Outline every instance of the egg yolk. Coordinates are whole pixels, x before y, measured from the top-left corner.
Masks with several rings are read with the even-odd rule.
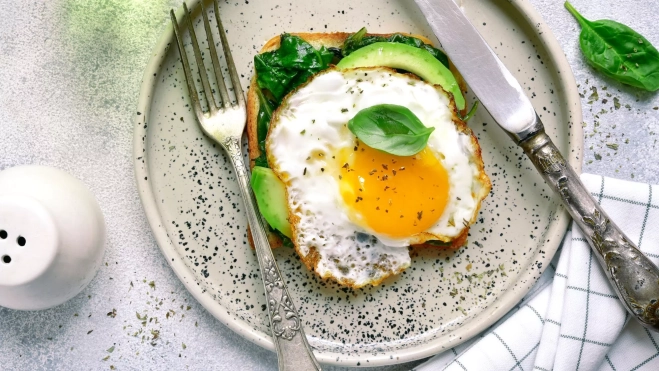
[[[427,147],[415,155],[403,157],[389,154],[372,148],[358,141],[355,147],[346,151],[340,157],[339,185],[342,197],[345,203],[352,211],[350,217],[356,222],[367,226],[375,232],[394,237],[406,237],[425,231],[435,224],[442,214],[448,200],[449,190],[448,174],[444,167]]]

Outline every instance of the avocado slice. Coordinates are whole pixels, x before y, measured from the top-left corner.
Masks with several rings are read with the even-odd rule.
[[[429,83],[439,85],[447,91],[453,94],[458,111],[465,109],[465,99],[456,80],[451,71],[435,58],[428,51],[404,44],[389,42],[377,42],[356,50],[341,60],[336,67],[340,69],[345,69],[361,67],[371,67],[382,66],[405,70],[417,75]]]
[[[255,195],[259,210],[265,219],[272,228],[276,229],[290,239],[292,235],[290,223],[288,219],[289,215],[285,185],[270,168],[255,166],[252,170],[250,182]]]

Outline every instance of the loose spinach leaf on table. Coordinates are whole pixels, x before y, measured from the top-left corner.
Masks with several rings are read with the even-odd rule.
[[[442,51],[428,44],[426,44],[421,40],[411,36],[403,35],[399,33],[394,34],[388,37],[378,36],[366,36],[367,29],[364,27],[357,32],[349,36],[344,43],[342,50],[345,57],[356,50],[368,45],[378,42],[391,42],[400,43],[423,49],[427,51],[448,68],[449,67],[448,58]]]
[[[650,91],[659,90],[659,52],[647,39],[626,25],[610,20],[591,21],[584,18],[567,0],[564,5],[577,20],[582,28],[580,36],[580,46],[589,64],[602,73],[623,83]]]
[[[278,102],[288,93],[303,83],[311,76],[329,67],[334,54],[323,46],[318,50],[299,37],[288,34],[282,34],[280,40],[280,46],[277,50],[256,55],[254,59],[254,64],[257,75],[257,84],[262,89],[267,89]]]
[[[411,156],[421,151],[426,146],[430,134],[434,131],[434,127],[428,128],[407,108],[402,106],[389,104],[382,104],[363,109],[356,114],[348,123],[349,130],[361,141],[370,147],[398,156]]]

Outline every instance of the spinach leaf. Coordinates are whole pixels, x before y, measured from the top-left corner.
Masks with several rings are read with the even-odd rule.
[[[366,36],[367,29],[364,27],[357,32],[349,36],[344,42],[342,49],[343,55],[346,56],[350,54],[356,50],[376,42],[382,42],[388,40],[384,37],[380,36]]]
[[[268,165],[267,159],[265,153],[261,153],[261,155],[253,161],[255,161],[255,166],[257,166],[269,168],[269,163]]]
[[[386,38],[381,36],[366,36],[367,29],[364,27],[357,32],[349,36],[344,42],[342,50],[345,57],[356,50],[368,45],[378,42],[391,42],[400,43],[426,50],[444,65],[448,68],[449,67],[448,58],[442,51],[428,44],[423,43],[420,39],[411,36],[403,35],[399,33],[394,34]]]
[[[257,75],[257,83],[259,88],[268,90],[277,101],[281,100],[285,95],[306,81],[311,76],[327,68],[334,57],[333,53],[325,47],[317,49],[299,37],[288,34],[282,34],[280,38],[280,46],[277,50],[256,55],[254,59],[254,64]]]
[[[461,119],[465,122],[469,121],[474,115],[476,112],[479,105],[479,101],[476,101],[470,109],[465,116],[461,117]]]
[[[441,62],[444,66],[449,67],[448,57],[440,50],[428,44],[423,43],[420,39],[396,33],[390,36],[387,41],[392,42],[401,43],[423,49],[429,52],[433,57]]]
[[[294,245],[291,239],[278,230],[273,228],[268,225],[269,228],[271,232],[279,237],[282,241],[282,246],[290,248],[294,248]]]
[[[280,99],[284,96],[293,78],[297,75],[296,71],[277,67],[270,62],[278,60],[272,51],[273,54],[269,54],[265,53],[254,56],[254,64],[257,75],[257,84],[259,88],[269,90],[275,98]]]
[[[355,136],[365,144],[373,148],[398,156],[411,156],[421,151],[426,146],[428,139],[434,128],[427,128],[408,108],[398,105],[382,104],[366,108],[357,113],[348,123],[348,127]]]
[[[274,109],[274,105],[266,98],[261,89],[257,87],[256,90],[259,100],[259,111],[257,115],[257,138],[260,155],[257,159],[260,163],[265,162],[267,168],[267,159],[265,153],[265,143],[269,128],[270,122]]]
[[[580,46],[589,64],[602,73],[623,83],[650,91],[655,91],[659,89],[659,52],[649,41],[632,29],[627,26],[617,22],[609,20],[590,21],[584,18],[567,0],[564,5],[577,20],[582,28],[580,36]]]
[[[429,240],[424,243],[427,244],[440,247],[449,247],[453,244],[450,242],[446,242],[439,240]]]

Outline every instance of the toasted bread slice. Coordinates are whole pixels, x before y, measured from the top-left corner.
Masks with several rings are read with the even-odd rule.
[[[256,89],[256,77],[254,75],[247,93],[247,132],[250,164],[250,168],[255,167],[255,161],[261,154],[258,143],[257,128],[257,121],[259,109],[259,101]],[[323,46],[328,48],[333,47],[340,48],[351,33],[339,32],[335,33],[289,33],[298,36],[310,44],[317,49]],[[416,246],[425,247],[437,247],[454,249],[458,248],[466,243],[469,228],[465,228],[462,234],[458,236],[449,244],[440,246],[428,243]],[[280,45],[280,36],[276,36],[267,41],[259,53],[269,52],[278,49]],[[272,248],[277,248],[284,244],[277,234],[269,233],[268,238]],[[466,91],[466,84],[454,66],[450,64],[450,69],[456,78],[463,92]],[[424,36],[416,35],[410,35],[423,41],[424,43],[432,45],[432,42]],[[367,36],[379,36],[388,37],[393,34],[367,34]],[[461,114],[466,114],[466,108]],[[465,130],[470,130],[465,124]],[[482,162],[478,167],[483,168]],[[253,243],[250,237],[250,243]],[[480,147],[477,147],[480,152]]]

